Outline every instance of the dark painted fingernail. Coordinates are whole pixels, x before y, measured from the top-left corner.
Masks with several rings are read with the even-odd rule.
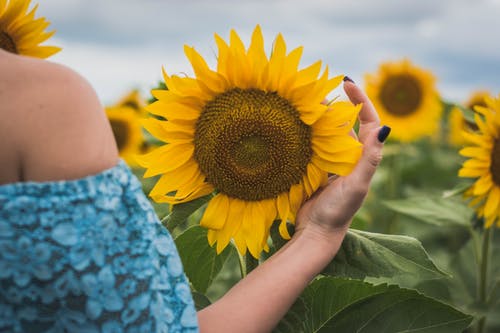
[[[347,81],[352,83],[355,84],[355,82],[348,76],[344,76],[343,81]]]
[[[391,131],[391,128],[387,126],[384,125],[379,131],[378,135],[377,137],[379,142],[383,143],[387,138],[389,135]]]

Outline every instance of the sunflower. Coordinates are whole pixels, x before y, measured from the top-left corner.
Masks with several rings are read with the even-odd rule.
[[[457,146],[466,143],[462,135],[462,131],[475,131],[478,129],[476,124],[472,121],[467,120],[463,115],[462,111],[458,108],[454,107],[450,113],[449,118],[449,142]],[[464,105],[467,108],[473,110],[476,106],[480,106],[485,107],[486,105],[485,98],[492,96],[486,91],[477,91],[472,94],[468,100]]]
[[[349,174],[360,156],[361,144],[349,135],[361,106],[355,106],[347,102],[337,102],[329,105],[321,104],[327,94],[341,83],[343,76],[328,78],[328,67],[321,74],[321,61],[299,70],[302,46],[288,53],[282,34],[277,34],[270,57],[265,54],[262,30],[257,26],[253,32],[250,45],[247,50],[235,30],[231,31],[229,44],[216,34],[215,38],[218,48],[218,60],[216,69],[211,69],[193,47],[185,46],[184,51],[194,70],[195,78],[164,74],[167,90],[156,90],[152,92],[157,101],[147,107],[148,111],[167,120],[147,119],[143,125],[152,135],[167,143],[137,160],[146,170],[145,177],[162,175],[149,194],[154,201],[174,204],[183,203],[214,192],[199,223],[208,229],[208,239],[211,246],[217,243],[216,250],[220,253],[232,239],[241,254],[249,253],[258,258],[263,249],[268,251],[267,240],[274,219],[281,219],[279,230],[283,238],[290,238],[286,227],[287,219],[293,224],[300,204],[327,181],[328,173],[343,175]]]
[[[119,100],[114,106],[117,107],[127,107],[132,109],[137,113],[140,115],[146,114],[145,110],[144,108],[146,104],[143,98],[141,97],[140,93],[137,89],[133,89]]]
[[[129,107],[115,107],[106,107],[106,114],[110,123],[120,155],[130,166],[137,166],[136,156],[141,153],[144,153],[144,141],[142,132],[141,119],[135,111]]]
[[[435,82],[434,76],[430,72],[414,66],[409,60],[405,59],[399,62],[381,63],[377,74],[369,74],[365,76],[367,94],[372,101],[380,116],[381,121],[392,128],[391,137],[406,142],[415,140],[425,136],[431,136],[438,131],[440,117],[442,110],[440,99],[434,86]]]
[[[52,46],[40,46],[39,44],[43,42],[52,36],[55,31],[47,32],[43,31],[48,27],[49,22],[42,18],[35,19],[35,14],[38,4],[28,12],[28,8],[30,4],[30,0],[4,0],[0,2],[0,48],[12,53],[42,58],[46,58],[60,51],[60,48]]]
[[[463,137],[472,144],[460,150],[460,154],[469,158],[463,165],[459,172],[459,177],[478,178],[471,187],[465,194],[468,197],[472,198],[471,205],[477,209],[478,216],[484,218],[486,228],[490,227],[496,222],[500,228],[500,93],[496,99],[485,97],[486,107],[476,106],[475,122],[478,127],[478,131],[474,133],[463,131]]]

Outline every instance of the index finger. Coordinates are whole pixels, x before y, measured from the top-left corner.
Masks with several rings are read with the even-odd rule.
[[[360,139],[363,140],[365,136],[371,129],[380,127],[380,119],[371,101],[361,89],[353,82],[345,78],[344,85],[344,90],[352,103],[356,105],[362,103],[363,105],[358,116],[360,122],[359,133]]]

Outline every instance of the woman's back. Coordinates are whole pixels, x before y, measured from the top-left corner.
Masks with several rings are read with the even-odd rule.
[[[118,157],[111,129],[95,93],[88,83],[76,73],[62,66],[42,60],[14,55],[0,49],[0,165],[0,184],[29,180],[39,181],[69,179],[74,179],[106,169],[116,164]]]
[[[161,225],[140,184],[123,161],[119,160],[111,130],[94,92],[83,79],[68,69],[45,61],[10,55],[0,50],[0,115],[3,119],[0,123],[0,261],[0,332],[184,332],[197,331],[196,314],[188,284],[172,239]]]

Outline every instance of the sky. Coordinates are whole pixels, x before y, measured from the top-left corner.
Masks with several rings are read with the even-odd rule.
[[[103,104],[113,104],[130,89],[139,89],[146,98],[161,78],[162,65],[169,74],[192,74],[192,69],[183,52],[183,45],[194,46],[212,67],[216,64],[215,32],[227,40],[231,29],[235,29],[247,46],[253,30],[257,24],[261,25],[268,53],[277,34],[282,33],[289,49],[304,45],[300,68],[319,60],[328,66],[332,75],[345,74],[362,86],[365,74],[376,72],[380,63],[408,58],[417,66],[433,72],[436,77],[437,87],[443,99],[459,103],[465,101],[474,90],[483,89],[495,95],[500,94],[500,0],[257,0],[39,0],[38,16],[45,16],[51,23],[50,29],[57,31],[48,44],[60,46],[64,49],[49,60],[69,66],[85,77],[94,87]],[[338,89],[332,93],[340,96],[343,92]]]

